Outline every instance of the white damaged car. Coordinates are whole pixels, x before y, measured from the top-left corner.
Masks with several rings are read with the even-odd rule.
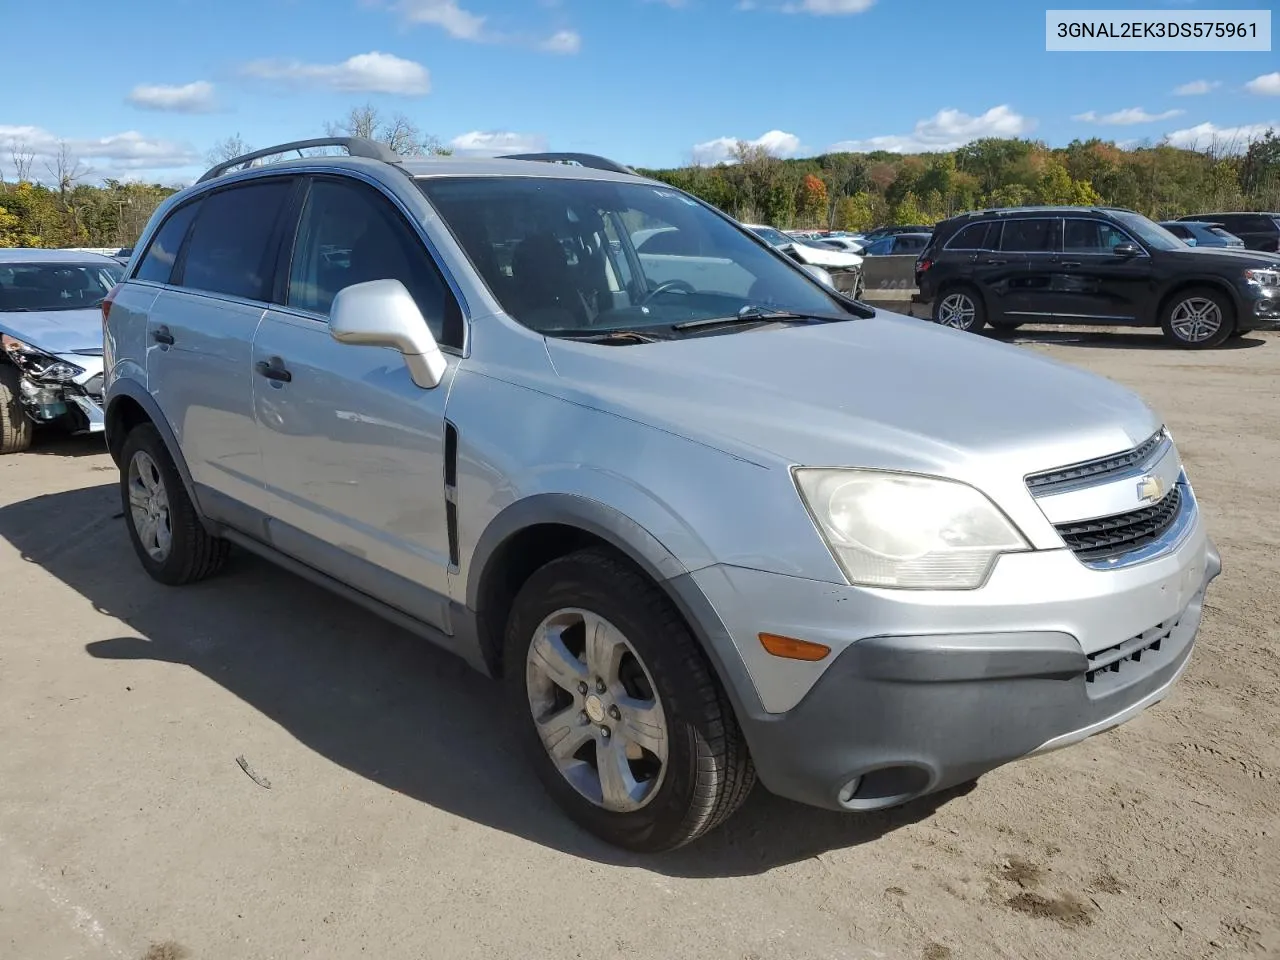
[[[742,224],[765,242],[778,249],[802,264],[820,268],[830,275],[837,290],[857,299],[861,297],[864,289],[863,270],[864,258],[858,254],[834,249],[820,242],[795,237],[769,226],[754,224]]]
[[[103,431],[102,394],[103,373],[102,302],[124,273],[121,263],[109,257],[85,252],[36,249],[0,249],[0,454],[24,451],[30,444],[35,426],[50,426],[76,433]]]

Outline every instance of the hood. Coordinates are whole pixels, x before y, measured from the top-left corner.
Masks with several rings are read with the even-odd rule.
[[[624,346],[610,346],[551,339],[546,344],[567,398],[675,433],[756,462],[900,469],[964,477],[982,474],[996,465],[1025,474],[1125,450],[1143,441],[1159,428],[1160,420],[1136,395],[1112,382],[1009,345],[881,311],[874,318],[819,325],[761,327],[720,336]]]
[[[1253,268],[1265,268],[1280,269],[1280,254],[1235,247],[1198,246],[1174,251],[1160,251],[1164,255],[1186,260],[1189,268],[1198,263],[1207,265],[1206,257],[1216,258],[1211,262],[1216,264],[1220,261],[1233,261],[1238,263],[1241,270]]]
[[[861,266],[863,258],[859,255],[828,248],[818,248],[799,243],[795,243],[790,245],[804,262],[816,266],[846,269]]]
[[[0,312],[0,330],[41,350],[54,355],[74,354],[80,351],[93,351],[100,356],[103,345],[102,314],[98,308],[29,312]]]

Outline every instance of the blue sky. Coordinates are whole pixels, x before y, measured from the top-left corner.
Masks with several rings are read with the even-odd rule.
[[[634,165],[664,166],[721,159],[734,139],[758,140],[783,157],[831,149],[949,149],[977,136],[1031,136],[1055,145],[1095,135],[1119,141],[1245,139],[1280,121],[1280,53],[1052,53],[1044,51],[1045,7],[1192,9],[1275,9],[1268,0],[1149,0],[1035,3],[1027,0],[218,0],[63,0],[55,7],[8,0],[3,18],[6,36],[47,39],[5,46],[7,93],[0,111],[0,171],[12,176],[11,146],[19,142],[36,155],[33,171],[38,177],[61,139],[92,171],[92,177],[117,176],[180,182],[199,174],[210,145],[235,132],[256,146],[323,134],[324,123],[367,101],[387,115],[399,112],[459,150],[545,148],[599,152]]]

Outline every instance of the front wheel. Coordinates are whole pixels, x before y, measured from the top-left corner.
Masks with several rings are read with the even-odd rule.
[[[743,803],[754,781],[754,770],[736,718],[697,641],[665,594],[637,570],[614,554],[590,548],[552,561],[533,574],[518,593],[507,625],[505,671],[522,743],[547,791],[575,821],[608,842],[637,852],[654,853],[688,844],[721,823]]]
[[[1222,293],[1210,288],[1193,288],[1175,293],[1166,306],[1160,319],[1166,340],[1177,346],[1191,349],[1205,349],[1219,346],[1229,338],[1236,325],[1233,305]]]
[[[967,332],[978,332],[984,325],[983,309],[978,297],[971,289],[953,289],[944,293],[935,303],[933,320],[940,325]]]
[[[0,454],[17,453],[28,449],[31,444],[34,424],[23,408],[20,397],[20,389],[21,375],[18,369],[4,360],[0,360]]]

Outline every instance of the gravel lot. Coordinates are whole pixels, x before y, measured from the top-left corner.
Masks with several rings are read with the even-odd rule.
[[[1067,958],[1280,956],[1280,509],[1280,335],[1251,335],[1207,354],[1170,351],[1150,334],[1036,332],[1025,345],[1135,387],[1168,419],[1223,555],[1192,667],[1170,699],[1132,723],[1068,750],[1003,768],[970,788],[886,814],[848,818],[793,806],[759,791],[733,822],[698,846],[653,860],[618,854],[577,831],[554,810],[508,742],[499,689],[457,662],[291,576],[242,556],[224,578],[173,591],[146,580],[127,543],[109,459],[93,441],[61,441],[0,460],[0,583],[4,598],[0,650],[0,954],[5,960],[311,958],[756,958]]]

